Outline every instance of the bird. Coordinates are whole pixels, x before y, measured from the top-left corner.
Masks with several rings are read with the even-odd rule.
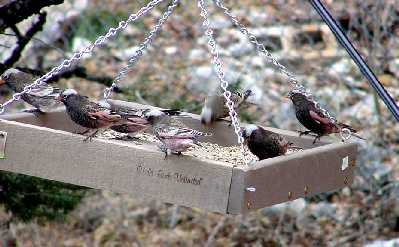
[[[229,116],[229,110],[226,104],[226,100],[222,93],[222,95],[211,95],[206,98],[204,105],[201,112],[201,123],[205,125],[209,125],[215,121],[219,119],[224,118]],[[242,109],[249,107],[252,104],[246,100],[250,97],[249,96],[253,95],[252,90],[247,90],[243,92],[232,92],[231,99],[234,103],[234,108],[236,111]]]
[[[354,133],[357,133],[357,130],[346,124],[338,122],[334,123],[320,110],[316,108],[315,103],[311,101],[303,94],[295,91],[291,91],[287,97],[290,98],[293,103],[295,111],[296,117],[301,124],[309,130],[300,132],[300,136],[304,135],[308,135],[314,133],[316,136],[313,142],[313,144],[323,136],[328,135],[334,133],[340,133],[342,129],[346,128],[350,130],[352,135],[361,139],[365,139]]]
[[[27,103],[35,107],[34,109],[24,110],[25,112],[36,113],[44,113],[48,112],[57,107],[61,106],[60,102],[57,99],[61,91],[61,89],[47,85],[43,85],[32,89],[31,92],[22,94],[21,99]],[[0,85],[4,84],[11,88],[13,91],[18,93],[23,91],[24,87],[34,82],[35,78],[32,74],[26,73],[17,69],[11,68],[6,71],[1,75],[0,80]]]
[[[153,126],[153,130],[154,134],[158,139],[161,143],[159,146],[160,150],[165,153],[165,160],[169,154],[175,154],[180,155],[191,147],[201,144],[198,143],[198,137],[203,136],[212,136],[212,133],[205,133],[188,127],[180,121],[170,118],[168,118],[158,122]]]
[[[124,124],[112,126],[109,128],[120,133],[128,134],[128,139],[135,139],[136,134],[147,129],[164,118],[171,116],[177,116],[181,114],[181,111],[178,109],[152,109],[146,108],[142,109],[124,106],[118,106],[112,105],[110,109],[114,112],[120,115],[124,118],[130,120]]]
[[[88,129],[81,134],[90,134],[83,140],[85,141],[89,140],[91,141],[94,136],[96,136],[99,130],[103,130],[111,127],[117,125],[122,125],[130,121],[126,118],[122,118],[122,116],[112,111],[108,108],[103,106],[96,102],[90,101],[88,97],[78,94],[76,90],[72,89],[66,89],[60,94],[59,99],[65,105],[67,114],[68,114],[72,121],[81,126],[82,126]]]
[[[244,144],[247,145],[249,150],[261,160],[272,158],[286,154],[288,148],[294,144],[285,139],[282,135],[269,131],[257,125],[253,124],[250,124],[245,127],[241,127],[241,134],[244,139]]]

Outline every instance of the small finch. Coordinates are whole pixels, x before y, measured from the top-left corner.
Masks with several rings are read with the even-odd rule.
[[[60,94],[59,99],[66,106],[66,110],[71,119],[76,123],[88,129],[81,134],[90,133],[84,141],[90,140],[101,130],[109,128],[116,125],[120,125],[129,121],[121,117],[120,115],[113,112],[109,109],[97,103],[91,101],[85,96],[80,95],[73,89],[67,89]]]
[[[311,101],[304,95],[298,92],[293,91],[288,94],[288,96],[292,101],[295,109],[295,113],[298,120],[309,131],[304,131],[299,134],[301,135],[307,135],[311,133],[316,134],[313,144],[323,136],[328,135],[334,133],[340,133],[343,128],[349,129],[352,133],[352,135],[361,139],[365,139],[354,133],[358,133],[355,129],[348,125],[341,123],[334,123],[327,117],[318,109],[316,108],[315,104]]]
[[[198,145],[198,137],[203,136],[210,136],[213,134],[205,133],[189,128],[179,121],[169,118],[155,124],[153,128],[154,133],[157,138],[161,141],[160,149],[165,153],[165,158],[172,153],[180,155],[188,149],[193,146]]]
[[[201,122],[206,125],[208,125],[219,119],[224,118],[229,116],[229,110],[226,104],[226,98],[222,95],[211,95],[213,96],[208,96],[205,100],[204,106],[203,106],[201,114]],[[232,92],[231,99],[234,103],[234,107],[236,111],[243,109],[250,106],[252,104],[247,101],[248,97],[252,95],[252,90],[247,90],[241,94],[241,92],[233,93]]]
[[[249,150],[261,160],[275,157],[286,154],[288,147],[292,146],[292,143],[288,142],[284,137],[276,133],[266,130],[259,126],[251,124],[242,129],[242,136],[244,139],[244,143],[248,146]]]
[[[39,87],[32,89],[30,93],[26,93],[21,96],[22,100],[31,105],[35,107],[35,109],[25,110],[25,112],[37,113],[41,113],[48,112],[58,106],[61,106],[59,101],[56,101],[61,91],[59,88],[52,87],[48,85],[43,85]],[[15,92],[22,92],[24,89],[24,87],[34,82],[35,79],[33,75],[26,73],[16,69],[7,69],[0,78],[0,85],[5,84],[11,88]]]
[[[114,112],[120,115],[124,118],[130,120],[126,123],[121,125],[112,126],[111,129],[117,132],[124,133],[128,134],[128,137],[134,139],[136,134],[147,129],[153,125],[157,122],[162,121],[163,118],[167,118],[169,116],[177,116],[181,114],[180,110],[174,109],[165,109],[161,110],[151,109],[138,109],[130,107],[116,107],[112,106],[111,109]]]

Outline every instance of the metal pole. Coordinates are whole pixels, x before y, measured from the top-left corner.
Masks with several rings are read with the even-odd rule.
[[[367,79],[369,83],[377,93],[399,123],[399,107],[387,91],[361,56],[350,41],[342,29],[334,18],[320,0],[309,0],[314,8],[329,27],[334,34],[338,41],[345,49],[357,65],[361,72]]]

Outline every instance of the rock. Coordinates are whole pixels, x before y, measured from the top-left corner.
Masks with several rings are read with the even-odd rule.
[[[72,42],[72,51],[77,52],[75,51],[79,51],[90,45],[91,45],[91,43],[88,39],[81,37],[75,37]],[[89,54],[85,54],[85,56],[87,55]]]
[[[231,21],[223,17],[221,18],[216,18],[212,20],[210,24],[211,28],[217,30],[231,27],[232,25]]]
[[[177,53],[178,49],[178,48],[174,46],[169,46],[171,47],[166,47],[165,49],[165,53],[168,55],[173,55],[173,54]]]
[[[319,202],[311,207],[311,214],[316,218],[326,217],[329,218],[334,218],[337,208],[337,206],[333,204],[325,202]]]
[[[231,45],[228,49],[232,56],[236,58],[239,58],[245,55],[250,55],[253,50],[252,45],[248,43],[236,43],[238,44]]]
[[[285,212],[294,216],[295,216],[299,214],[304,210],[305,210],[307,204],[305,200],[306,199],[300,198],[293,201],[289,202],[282,203],[269,207],[262,209],[261,212],[264,216],[277,216],[284,212]]]
[[[352,72],[352,71],[356,69],[356,65],[354,64],[352,60],[345,58],[338,61],[331,66],[329,70],[330,73],[337,73],[341,75],[344,74],[348,74]]]
[[[365,244],[364,247],[394,247],[399,245],[399,238],[395,239],[387,240],[378,240],[371,243]]]
[[[397,59],[394,59],[390,61],[388,67],[389,65],[389,69],[391,73],[392,72],[396,77],[397,78],[399,78],[399,58],[395,58]]]

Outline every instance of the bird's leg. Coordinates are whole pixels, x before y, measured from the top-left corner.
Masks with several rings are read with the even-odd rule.
[[[99,129],[96,129],[93,133],[87,136],[83,141],[85,142],[90,141],[91,142],[93,137],[95,137],[99,131]]]
[[[89,131],[90,133],[90,129],[86,129],[86,130],[82,132],[76,131],[74,132],[75,134],[84,135],[88,133]]]
[[[26,113],[31,113],[35,115],[35,116],[39,116],[44,114],[46,113],[37,108],[33,108],[31,109],[26,109],[22,111]]]
[[[320,141],[320,137],[321,139],[322,135],[317,135],[314,140],[313,143],[314,144],[317,142],[315,141]]]

